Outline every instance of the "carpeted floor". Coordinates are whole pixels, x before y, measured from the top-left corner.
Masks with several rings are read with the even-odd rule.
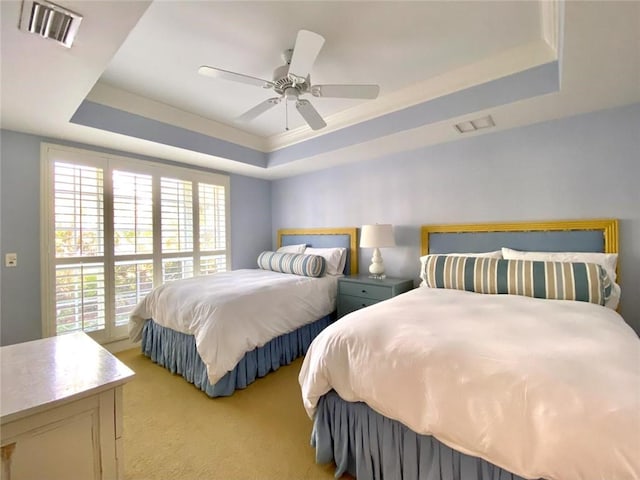
[[[266,376],[243,390],[238,390],[230,397],[211,398],[178,375],[173,375],[134,349],[119,353],[117,357],[136,372],[136,378],[124,386],[124,447],[126,480],[252,480],[278,480],[333,479],[334,465],[316,465],[315,451],[310,445],[311,421],[304,410],[297,378],[301,363],[301,359]]]

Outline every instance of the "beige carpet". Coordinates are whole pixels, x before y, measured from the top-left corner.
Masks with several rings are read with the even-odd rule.
[[[303,408],[297,376],[301,365],[301,359],[266,376],[243,390],[238,390],[230,397],[211,398],[182,378],[155,364],[136,349],[118,353],[117,357],[136,372],[136,378],[124,386],[124,447],[126,480],[233,480],[237,479],[276,480],[333,479],[334,465],[316,465],[315,450],[309,445],[312,423]]]

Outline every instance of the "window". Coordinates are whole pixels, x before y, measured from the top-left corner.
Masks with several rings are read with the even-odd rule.
[[[114,286],[115,314],[115,327],[127,326],[129,313],[135,306],[153,287],[153,204],[152,175],[142,174],[120,170],[114,170],[112,175],[113,205]]]
[[[56,263],[55,268],[55,304],[57,321],[56,332],[62,333],[80,330],[95,331],[105,328],[104,209],[104,197],[103,170],[90,165],[77,165],[57,161],[53,180],[54,186],[54,200],[56,207],[54,213],[54,239]]]
[[[45,336],[78,331],[87,332],[101,343],[126,338],[129,314],[135,306],[153,287],[169,281],[228,270],[229,263],[228,216],[229,180],[227,176],[129,159],[48,144],[43,144],[43,203],[42,210],[43,280],[43,315]]]

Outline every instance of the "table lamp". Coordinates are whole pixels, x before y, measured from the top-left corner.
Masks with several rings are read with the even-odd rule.
[[[386,278],[383,260],[379,248],[396,246],[393,233],[393,228],[391,224],[377,224],[373,225],[363,225],[361,229],[360,248],[374,248],[373,254],[369,268],[370,278],[382,279]]]

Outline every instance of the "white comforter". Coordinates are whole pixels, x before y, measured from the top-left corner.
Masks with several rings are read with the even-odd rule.
[[[169,282],[153,290],[135,308],[130,316],[129,329],[130,338],[134,341],[140,341],[144,321],[151,318],[158,324],[195,337],[196,348],[206,366],[210,383],[214,384],[236,365],[245,353],[263,345],[275,337],[287,333],[327,315],[336,309],[337,277],[329,276],[314,278],[257,269],[245,269]]]
[[[305,358],[299,378],[305,407],[312,418],[319,398],[333,388],[346,401],[365,401],[371,408],[385,416],[400,421],[418,433],[429,434],[458,451],[477,456],[524,477],[557,480],[636,480],[640,478],[640,339],[614,310],[582,302],[535,299],[523,296],[489,295],[423,287],[351,314],[325,329],[314,341]]]

